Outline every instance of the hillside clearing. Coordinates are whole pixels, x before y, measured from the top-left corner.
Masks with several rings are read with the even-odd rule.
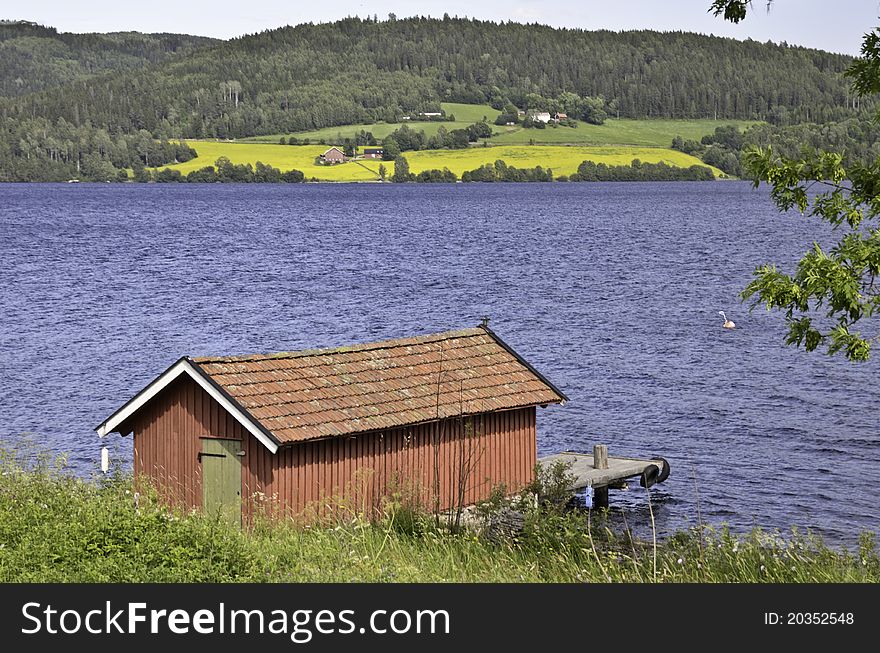
[[[486,117],[491,125],[495,134],[487,140],[493,145],[630,145],[668,148],[675,136],[698,141],[704,136],[712,134],[717,127],[733,124],[743,131],[758,121],[697,119],[692,120],[660,119],[609,119],[602,125],[593,125],[577,120],[577,128],[562,126],[549,126],[544,129],[525,129],[519,126],[506,127],[492,124],[500,112],[488,105],[453,103],[441,103],[443,110],[455,116],[455,122],[430,122],[380,123],[340,126],[290,134],[276,134],[238,139],[240,143],[279,143],[280,138],[292,136],[301,140],[331,144],[341,143],[346,138],[352,139],[361,131],[367,131],[380,141],[404,124],[417,131],[423,131],[429,136],[435,135],[441,126],[447,130],[462,129]]]
[[[753,121],[729,120],[680,120],[648,119],[644,120],[622,119],[609,119],[602,125],[593,125],[579,121],[577,128],[563,126],[549,127],[542,129],[524,129],[520,127],[495,127],[496,133],[489,140],[494,144],[571,144],[598,145],[634,145],[651,146],[668,148],[676,135],[685,139],[698,141],[705,135],[712,134],[717,126],[736,125],[741,131],[757,122]]]
[[[307,139],[312,142],[341,143],[344,138],[352,138],[361,131],[371,132],[376,139],[381,140],[405,124],[416,131],[423,131],[429,136],[435,135],[441,126],[448,131],[456,129],[464,129],[486,117],[491,124],[500,112],[487,105],[452,103],[441,103],[441,107],[446,113],[455,117],[456,121],[407,121],[399,123],[376,123],[361,125],[345,125],[289,134],[275,134],[238,139],[238,142],[253,143],[279,143],[280,138],[292,136],[300,140]]]
[[[488,105],[456,103],[441,103],[441,107],[447,115],[453,115],[457,121],[470,124],[481,120],[485,117],[491,124],[496,119],[501,112]]]
[[[281,137],[294,137],[301,141],[306,140],[312,143],[340,144],[345,138],[352,139],[361,131],[369,132],[379,141],[385,138],[405,124],[415,131],[423,131],[429,136],[435,135],[441,126],[449,131],[466,128],[472,123],[460,121],[449,122],[445,121],[431,122],[421,122],[417,121],[402,123],[375,123],[363,125],[349,125],[334,127],[330,127],[304,132],[299,132],[287,135],[283,134],[276,134],[243,138],[235,141],[245,143],[263,143],[278,144]]]

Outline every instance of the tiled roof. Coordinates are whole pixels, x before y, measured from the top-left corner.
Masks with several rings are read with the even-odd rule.
[[[566,397],[486,328],[476,328],[340,348],[251,356],[195,358],[191,360],[281,443],[292,442],[398,427],[449,417],[564,401]]]

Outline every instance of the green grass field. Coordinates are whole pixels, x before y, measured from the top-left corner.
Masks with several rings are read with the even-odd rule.
[[[694,157],[669,149],[653,147],[585,147],[509,145],[493,147],[476,147],[465,150],[442,150],[405,152],[412,173],[447,167],[459,177],[464,172],[502,158],[509,165],[521,168],[532,168],[539,165],[553,170],[556,176],[573,174],[582,161],[587,160],[610,165],[628,165],[635,157],[646,163],[664,162],[670,165],[682,167],[704,164]],[[226,156],[235,164],[261,162],[283,170],[298,169],[304,173],[307,179],[315,178],[322,181],[352,182],[357,181],[376,181],[379,165],[383,163],[390,177],[394,169],[393,162],[366,160],[358,163],[350,162],[333,166],[315,165],[315,158],[328,148],[324,146],[285,146],[273,144],[240,143],[208,141],[187,141],[198,153],[198,157],[184,163],[167,166],[185,175],[194,170],[213,164],[221,156]],[[716,169],[712,169],[716,176],[722,174]]]
[[[524,129],[520,127],[492,126],[496,133],[488,140],[494,145],[633,145],[669,148],[675,135],[699,141],[704,135],[710,134],[719,126],[732,124],[744,130],[756,121],[732,120],[610,119],[600,126],[579,122],[577,128],[563,127],[549,127],[545,129]],[[423,130],[428,135],[435,135],[441,125],[448,130],[463,128],[486,117],[491,124],[500,112],[487,105],[452,103],[441,103],[443,110],[455,116],[455,122],[406,122],[412,129]],[[403,124],[375,123],[374,124],[341,126],[291,134],[297,138],[330,143],[340,142],[345,138],[351,138],[361,130],[370,131],[380,141]],[[283,133],[242,139],[238,142],[255,143],[278,143]]]
[[[431,122],[408,121],[404,123],[376,123],[364,125],[354,125],[331,127],[310,131],[287,134],[276,134],[239,139],[239,142],[250,143],[278,143],[281,137],[294,136],[300,140],[308,139],[312,142],[323,141],[330,143],[339,143],[345,138],[351,138],[362,130],[371,132],[375,138],[381,140],[405,124],[417,131],[423,131],[429,136],[435,135],[441,126],[448,130],[463,129],[485,117],[492,123],[500,112],[487,105],[481,105],[450,103],[440,103],[445,113],[454,115],[457,120],[450,122]]]
[[[354,125],[331,127],[305,132],[299,132],[289,135],[277,134],[239,139],[237,142],[250,143],[272,143],[277,144],[282,136],[294,136],[300,140],[307,139],[312,143],[323,141],[329,144],[342,142],[346,138],[352,138],[362,130],[371,132],[376,139],[380,141],[402,126],[403,123],[376,123],[365,125]],[[417,131],[423,131],[429,136],[435,135],[441,126],[448,130],[467,128],[471,123],[459,121],[454,122],[406,122],[408,126]]]
[[[637,145],[669,148],[672,140],[677,134],[685,139],[699,140],[705,135],[713,133],[716,127],[731,124],[738,126],[742,130],[756,122],[753,121],[715,120],[650,120],[612,119],[601,125],[591,125],[580,121],[577,128],[563,127],[548,127],[544,129],[524,129],[520,127],[496,127],[496,134],[489,140],[494,144],[528,144],[532,141],[536,144],[628,145]]]
[[[447,115],[454,115],[456,121],[471,124],[479,121],[486,117],[491,124],[501,112],[488,105],[481,105],[457,103],[441,103],[441,108],[445,111]]]

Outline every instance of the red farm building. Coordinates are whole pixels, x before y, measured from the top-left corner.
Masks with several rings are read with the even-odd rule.
[[[346,347],[252,356],[181,358],[97,427],[98,435],[133,434],[135,477],[151,481],[167,499],[181,506],[216,510],[222,505],[235,521],[247,521],[267,498],[286,515],[304,514],[333,500],[345,502],[360,511],[376,510],[388,493],[406,486],[430,507],[445,509],[487,498],[494,487],[503,483],[513,493],[532,480],[536,459],[536,407],[567,401],[566,396],[483,324],[476,328]]]
[[[347,159],[343,151],[336,147],[331,147],[319,156],[324,163],[331,164],[337,164],[345,162]]]

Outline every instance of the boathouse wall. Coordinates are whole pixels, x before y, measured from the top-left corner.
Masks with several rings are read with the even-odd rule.
[[[134,473],[138,480],[150,480],[166,500],[185,508],[200,508],[203,501],[201,453],[204,439],[237,440],[240,444],[242,516],[247,523],[260,510],[282,511],[287,515],[324,514],[329,504],[363,512],[380,511],[383,500],[393,494],[404,500],[416,499],[430,510],[437,496],[442,510],[487,499],[495,486],[502,484],[513,493],[531,481],[536,461],[536,406],[489,412],[397,428],[284,444],[274,454],[253,436],[186,373],[174,380],[118,430],[134,436]]]

